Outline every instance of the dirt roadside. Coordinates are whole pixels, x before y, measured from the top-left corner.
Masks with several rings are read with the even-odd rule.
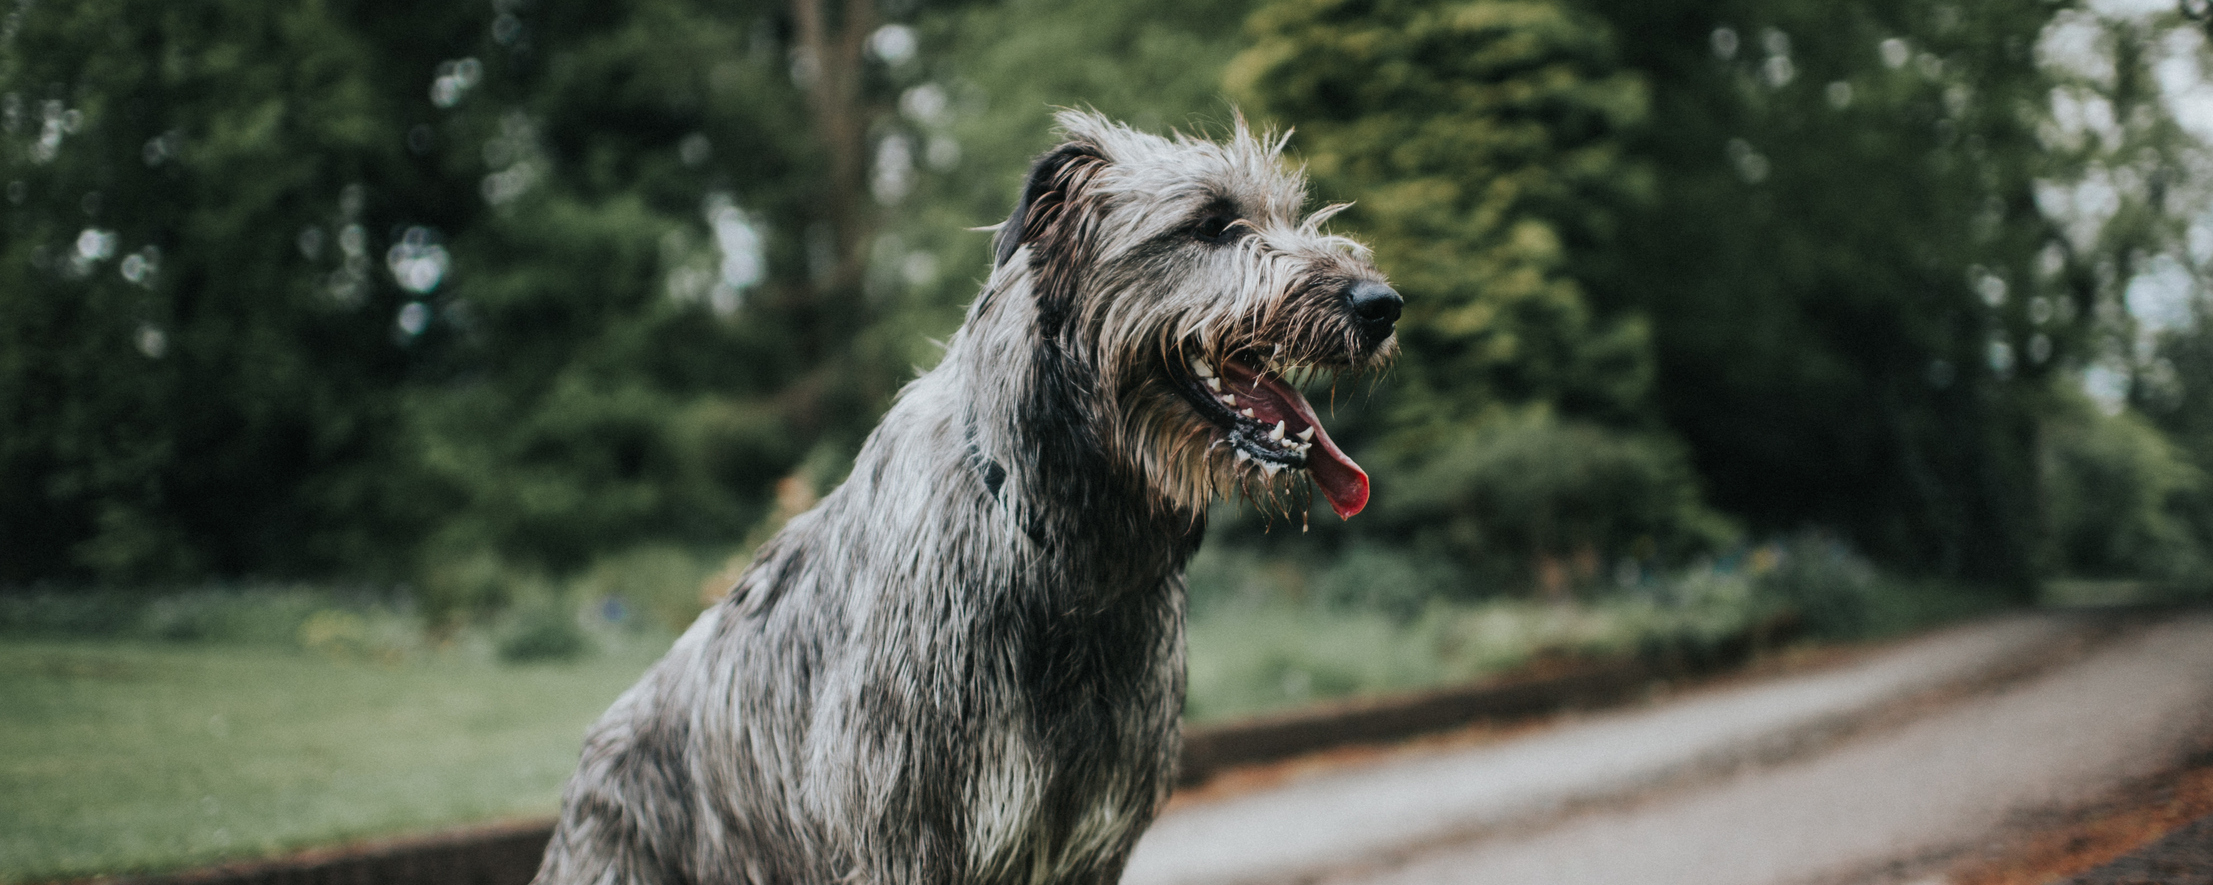
[[[2045,811],[2016,820],[2011,833],[1954,865],[1943,878],[1951,885],[2043,885],[2065,881],[2073,885],[2118,885],[2151,881],[2167,885],[2213,883],[2213,734],[2206,735],[2174,768],[2126,783],[2095,804],[2073,809]]]

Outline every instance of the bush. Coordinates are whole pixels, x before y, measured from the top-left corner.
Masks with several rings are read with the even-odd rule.
[[[2183,579],[2202,577],[2208,570],[2207,539],[2199,526],[2209,510],[2207,478],[2173,443],[2132,411],[2109,416],[2079,397],[2047,427],[2041,455],[2047,570],[2085,577]]]
[[[111,593],[78,593],[36,592],[0,594],[0,635],[24,637],[122,637],[134,634],[140,621],[142,600]]]
[[[1378,612],[1403,622],[1415,619],[1433,600],[1470,598],[1474,583],[1450,561],[1400,547],[1389,547],[1371,543],[1356,543],[1337,556],[1315,581],[1315,600],[1332,609]]]
[[[1438,432],[1437,438],[1404,438],[1405,454],[1381,476],[1377,521],[1386,529],[1498,579],[1532,583],[1553,597],[1596,584],[1618,560],[1675,561],[1726,542],[1734,531],[1726,520],[1700,502],[1696,478],[1680,447],[1665,439],[1555,418],[1548,408],[1532,408],[1467,427]]]
[[[297,641],[302,648],[329,658],[344,660],[364,659],[389,664],[397,662],[422,645],[423,633],[421,624],[412,618],[388,611],[360,611],[349,609],[329,608],[313,612],[298,626]]]
[[[0,595],[0,635],[133,639],[184,643],[291,644],[301,623],[318,610],[340,604],[340,594],[300,587],[214,587],[161,594],[87,591]],[[355,608],[374,605],[373,599],[348,600]]]
[[[1274,596],[1195,608],[1190,623],[1187,717],[1195,721],[1250,714],[1333,698],[1409,690],[1480,679],[1546,659],[1609,657],[1635,653],[1681,660],[1710,660],[1724,653],[1769,611],[1742,573],[1699,568],[1656,584],[1657,593],[1612,595],[1587,602],[1560,604],[1511,599],[1471,602],[1431,597],[1414,614]]]
[[[521,607],[511,618],[498,639],[496,651],[502,660],[512,663],[526,663],[574,660],[588,655],[593,649],[591,640],[579,624],[575,612],[568,607],[551,602],[542,602]]]
[[[417,650],[423,643],[423,626],[409,601],[379,593],[307,587],[211,587],[162,594],[103,591],[0,595],[0,636],[150,641],[168,643],[295,647],[330,657],[393,662]]]
[[[693,554],[681,548],[662,545],[642,547],[599,558],[567,585],[572,598],[602,602],[603,611],[623,614],[606,618],[610,622],[680,633],[694,621],[707,604],[704,588],[718,569],[714,559]]]
[[[1777,547],[1765,547],[1774,561],[1757,579],[1758,592],[1795,615],[1808,635],[1825,638],[1853,638],[1867,634],[1873,623],[1881,577],[1872,565],[1856,555],[1839,540],[1820,534],[1805,534]]]

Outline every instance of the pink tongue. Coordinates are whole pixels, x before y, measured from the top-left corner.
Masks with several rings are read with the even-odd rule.
[[[1363,470],[1337,447],[1310,406],[1301,394],[1269,377],[1261,376],[1259,380],[1280,400],[1296,412],[1298,418],[1314,430],[1314,448],[1309,450],[1307,468],[1315,484],[1320,487],[1341,519],[1347,519],[1363,510],[1369,498],[1369,479]]]

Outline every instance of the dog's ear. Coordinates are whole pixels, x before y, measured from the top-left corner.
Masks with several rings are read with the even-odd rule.
[[[1073,191],[1104,158],[1094,146],[1078,142],[1072,142],[1061,146],[1039,158],[1034,164],[1020,199],[1008,219],[998,228],[995,238],[995,267],[1004,265],[1023,244],[1037,239],[1051,229],[1060,220]]]

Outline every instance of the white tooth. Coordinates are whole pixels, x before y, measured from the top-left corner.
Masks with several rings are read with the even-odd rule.
[[[1311,442],[1315,431],[1313,427],[1309,427],[1296,434],[1301,441],[1307,442]]]
[[[1213,391],[1219,393],[1222,388],[1220,380],[1214,377],[1205,377],[1204,380],[1208,387]]]
[[[1192,370],[1198,377],[1205,378],[1213,378],[1216,374],[1211,367],[1200,361],[1193,359],[1190,364]]]
[[[1240,410],[1240,415],[1249,419],[1257,419],[1254,410],[1250,408]]]
[[[1226,406],[1234,408],[1236,403],[1234,396],[1225,394],[1217,397],[1220,402]]]
[[[1285,422],[1279,420],[1275,425],[1270,434],[1270,440],[1281,443],[1285,438]]]
[[[1236,461],[1241,463],[1246,461],[1251,458],[1250,454],[1242,448],[1232,450]]]

